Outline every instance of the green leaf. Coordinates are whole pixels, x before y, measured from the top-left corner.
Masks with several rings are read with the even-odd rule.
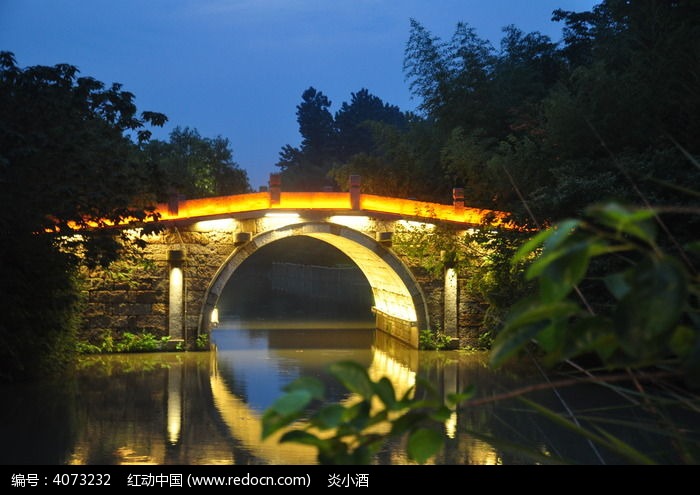
[[[342,422],[351,428],[361,430],[366,427],[370,419],[371,405],[369,400],[364,400],[345,409],[343,413]]]
[[[399,409],[405,408],[410,403],[411,399],[412,396],[415,391],[416,387],[415,385],[411,385],[404,393],[398,402],[397,407]]]
[[[274,411],[267,409],[263,415],[262,420],[262,429],[261,436],[263,440],[267,438],[282,428],[287,427],[301,416],[301,414],[281,415]]]
[[[504,328],[497,338],[504,334],[520,327],[534,323],[547,321],[569,317],[578,313],[580,309],[578,305],[570,301],[564,301],[545,303],[538,303],[537,300],[528,300],[526,305],[516,307],[514,313],[508,316]]]
[[[575,321],[569,328],[570,338],[562,355],[562,359],[565,359],[589,353],[596,353],[601,358],[602,362],[608,364],[608,361],[619,347],[612,322],[609,318],[601,316],[588,316]]]
[[[547,229],[540,232],[524,243],[522,244],[512,257],[512,263],[515,264],[522,261],[543,243],[549,237],[554,234],[554,229]]]
[[[619,303],[614,316],[614,320],[621,345],[627,354],[634,358],[645,359],[665,351],[665,345],[659,339],[674,329],[678,323],[685,307],[688,289],[686,276],[683,266],[673,258],[666,257],[659,260],[649,260],[638,265],[632,270],[629,281],[632,288]]]
[[[378,382],[374,383],[374,391],[379,397],[388,409],[393,409],[397,404],[395,393],[393,385],[390,380],[386,377],[382,377]]]
[[[566,241],[570,239],[571,234],[581,225],[581,221],[577,219],[566,219],[554,225],[551,229],[554,233],[546,239],[543,246],[544,250],[555,250]]]
[[[676,328],[671,337],[669,344],[672,351],[679,357],[683,357],[689,354],[692,350],[697,338],[696,333],[692,328],[684,325],[681,325]]]
[[[283,391],[291,392],[301,390],[307,391],[313,399],[319,400],[323,400],[325,391],[324,388],[324,384],[318,379],[311,377],[300,377],[284,387]]]
[[[422,465],[439,452],[443,444],[443,436],[439,433],[433,430],[425,428],[421,428],[412,432],[409,436],[407,444],[407,453],[410,459],[414,460]]]
[[[300,389],[284,394],[275,401],[269,409],[283,416],[287,416],[301,412],[312,401],[312,395],[307,389]]]
[[[657,213],[651,209],[633,209],[624,207],[616,203],[609,203],[602,205],[595,205],[587,209],[586,213],[596,220],[619,233],[624,233],[645,241],[649,244],[653,244],[656,236],[656,225],[653,219]]]
[[[327,441],[323,440],[312,434],[306,431],[300,430],[293,430],[286,433],[280,438],[279,443],[295,443],[315,446],[321,448],[327,448]]]
[[[476,389],[473,385],[469,385],[462,390],[462,392],[456,393],[448,393],[446,397],[448,405],[455,406],[465,401],[469,400],[476,394]]]
[[[499,334],[493,344],[490,356],[490,366],[495,368],[499,367],[506,361],[517,354],[521,350],[525,344],[532,341],[534,338],[546,325],[544,322],[537,325],[528,325],[523,327],[519,327],[515,332],[509,332],[507,336],[503,332]]]
[[[563,320],[556,320],[539,332],[536,338],[536,341],[545,352],[551,353],[558,349],[561,349],[564,343],[566,336],[567,326]]]
[[[452,411],[447,407],[443,405],[437,408],[429,414],[430,418],[438,422],[443,423],[449,419],[452,413]]]
[[[323,430],[330,429],[338,427],[342,420],[345,410],[343,406],[339,404],[331,404],[321,408],[314,416],[311,421],[311,424]]]
[[[568,287],[575,285],[582,279],[586,272],[590,259],[590,250],[593,243],[589,240],[584,240],[567,244],[552,252],[544,252],[542,256],[535,261],[527,270],[527,278],[532,279],[545,274],[546,278]]]
[[[627,272],[618,272],[604,277],[604,282],[607,288],[618,301],[627,295],[631,288],[627,280]]]
[[[415,426],[426,419],[426,414],[422,412],[410,411],[393,421],[391,431],[391,436],[399,436],[410,430]]]
[[[341,361],[330,365],[329,372],[350,391],[358,394],[364,399],[370,399],[374,392],[373,383],[369,377],[366,369],[357,363],[352,361]]]
[[[514,313],[507,318],[505,325],[494,341],[490,355],[490,364],[494,367],[499,367],[507,360],[517,354],[523,346],[534,339],[541,332],[550,326],[552,321],[571,317],[579,312],[579,307],[574,303],[567,301],[543,304],[538,304],[536,300],[531,299],[523,301],[517,305]]]
[[[368,428],[376,424],[378,424],[388,420],[389,413],[387,409],[384,409],[380,411],[371,416],[369,422],[368,420],[367,426]]]

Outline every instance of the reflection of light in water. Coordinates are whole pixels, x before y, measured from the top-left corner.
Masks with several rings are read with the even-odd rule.
[[[119,465],[154,465],[159,464],[152,456],[146,455],[139,455],[133,450],[126,447],[122,447],[117,449],[115,453],[119,460]]]
[[[316,449],[310,446],[289,443],[279,444],[278,440],[286,430],[280,432],[265,441],[261,440],[262,427],[261,422],[262,411],[254,407],[235,394],[220,367],[222,363],[235,361],[237,365],[252,357],[260,358],[260,351],[256,352],[254,347],[243,351],[246,331],[234,332],[218,330],[214,340],[223,344],[229,349],[239,349],[212,353],[210,383],[215,407],[230,433],[239,442],[255,457],[268,464],[316,464]],[[416,384],[416,372],[379,348],[372,346],[361,351],[370,355],[368,372],[373,381],[385,376],[391,381],[398,397],[405,395]],[[294,352],[294,361],[304,369],[317,369],[325,361],[334,362],[336,355],[321,348],[322,353],[296,351],[292,348],[282,348],[273,350],[265,349],[265,355],[288,356],[288,352]],[[248,395],[265,381],[260,373],[251,373],[245,381],[252,380],[247,388]],[[348,406],[359,400],[354,394],[341,401],[343,405]],[[273,341],[283,344],[286,332],[271,335]],[[383,424],[379,430],[387,430],[391,425]],[[296,340],[300,337],[296,334],[291,334]],[[356,348],[352,348],[348,351],[356,353]],[[239,370],[237,378],[244,376]],[[301,427],[302,422],[294,426]],[[280,386],[277,382],[275,390]]]
[[[264,441],[261,439],[262,432],[261,415],[253,410],[241,399],[232,394],[223,380],[215,370],[210,377],[210,382],[214,404],[231,435],[244,445],[247,451],[270,464],[316,464],[316,452],[313,447],[290,443],[278,444],[279,437],[287,430],[282,431]]]
[[[171,445],[177,444],[180,438],[182,423],[182,370],[181,366],[173,366],[168,370],[167,407],[167,426],[168,440]]]
[[[445,428],[446,434],[449,438],[454,439],[455,437],[457,425],[457,415],[456,411],[453,411],[449,418],[445,423]]]
[[[394,388],[397,397],[401,397],[413,387],[415,386],[416,380],[416,372],[398,361],[385,352],[373,346],[373,358],[368,370],[368,374],[372,380],[376,381],[383,377],[387,377],[391,382]]]
[[[471,465],[502,465],[502,460],[494,447],[483,441],[465,434],[460,436],[460,449],[465,452],[467,457],[466,462]]]

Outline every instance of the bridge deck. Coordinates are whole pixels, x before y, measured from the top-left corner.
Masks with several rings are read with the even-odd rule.
[[[157,211],[161,216],[161,221],[171,221],[188,219],[197,220],[227,216],[237,217],[256,216],[269,211],[287,212],[310,211],[324,211],[343,214],[363,214],[413,219],[427,221],[440,221],[472,226],[479,224],[490,215],[492,224],[508,227],[505,213],[499,211],[397,198],[365,194],[359,194],[359,208],[353,208],[351,194],[341,192],[281,192],[277,201],[272,201],[269,192],[244,194],[178,201],[176,206],[165,204],[158,205]]]

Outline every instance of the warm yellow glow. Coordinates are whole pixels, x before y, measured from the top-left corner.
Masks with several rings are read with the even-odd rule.
[[[306,209],[323,210],[346,210],[351,211],[351,205],[348,193],[330,192],[283,192],[280,196],[280,202],[272,207],[283,209],[289,209],[302,210]]]
[[[172,267],[170,275],[170,286],[171,292],[181,292],[183,284],[183,275],[181,267]]]
[[[271,204],[269,193],[264,192],[180,201],[177,214],[170,214],[167,204],[158,205],[157,211],[163,220],[171,220],[260,211],[281,210],[329,210],[342,215],[342,211],[352,212],[352,207],[349,193],[335,192],[281,192],[279,203]],[[360,209],[364,212],[395,215],[400,217],[433,221],[439,220],[474,225],[480,224],[486,215],[492,214],[495,220],[493,224],[505,227],[510,227],[501,223],[506,214],[496,211],[466,207],[457,209],[451,204],[441,204],[398,198],[360,194]]]
[[[184,328],[183,314],[184,310],[183,303],[183,274],[182,269],[178,266],[172,266],[170,273],[169,296],[169,337],[177,339],[182,338],[184,333]]]
[[[215,307],[212,311],[211,314],[210,320],[212,324],[217,325],[219,324],[219,317],[218,308]]]
[[[264,216],[267,218],[294,219],[298,219],[300,217],[299,213],[287,213],[273,212],[269,212],[271,213],[266,213]]]
[[[266,213],[264,217],[261,220],[261,228],[266,231],[279,229],[288,225],[294,224],[299,222],[300,215],[297,213]]]
[[[381,213],[390,213],[409,218],[422,218],[434,221],[438,220],[477,225],[481,223],[487,215],[491,214],[494,218],[493,224],[508,228],[513,227],[503,223],[506,213],[490,210],[466,207],[457,209],[452,205],[425,202],[407,199],[395,198],[363,194],[361,198],[361,208],[366,211]]]
[[[196,218],[219,215],[238,212],[244,212],[260,210],[267,210],[270,206],[269,193],[252,193],[250,194],[245,194],[187,200],[179,202],[177,214],[170,214],[167,204],[158,205],[157,211],[161,216],[161,220],[170,220],[190,218]]]
[[[431,223],[400,219],[396,222],[397,226],[404,229],[408,231],[416,231],[421,230],[432,231],[435,229],[435,225]]]
[[[388,354],[376,347],[372,348],[373,354],[372,361],[368,369],[368,373],[371,378],[376,381],[382,377],[386,377],[391,381],[397,397],[402,397],[407,393],[412,390],[416,383],[416,371],[398,361]],[[409,395],[413,396],[413,392]]]
[[[217,371],[210,375],[210,384],[214,406],[218,412],[219,416],[234,438],[243,445],[246,451],[253,452],[256,457],[263,459],[269,464],[317,464],[316,451],[312,446],[292,443],[279,443],[279,438],[291,428],[285,428],[274,434],[266,440],[262,440],[262,425],[261,414],[253,409],[244,401],[231,392],[228,384]]]
[[[409,322],[417,322],[417,317],[415,307],[412,305],[402,304],[402,301],[397,299],[391,299],[388,297],[375,298],[375,305],[376,309],[387,315]]]
[[[201,232],[218,231],[231,231],[235,230],[236,224],[235,220],[230,218],[224,218],[222,219],[218,219],[202,221],[196,222],[193,226],[193,230]]]
[[[206,220],[207,217],[214,217],[261,212],[293,210],[327,210],[331,215],[358,212],[408,219],[421,223],[421,219],[430,222],[444,221],[466,225],[480,225],[489,214],[493,219],[491,224],[503,228],[518,228],[504,222],[506,214],[498,211],[465,207],[457,208],[452,204],[443,204],[365,194],[360,194],[360,210],[353,210],[350,194],[345,192],[280,192],[279,201],[273,203],[268,192],[253,193],[185,200],[179,202],[172,212],[167,203],[157,205],[155,212],[162,221],[193,219]],[[95,220],[86,223],[90,227],[95,228],[127,226],[139,220],[129,217],[116,226],[113,222]],[[74,223],[69,225],[71,229],[80,230],[80,226]],[[147,222],[154,221],[150,217]]]
[[[450,416],[445,423],[445,428],[446,434],[449,438],[454,439],[456,434],[457,428],[457,412],[453,411]]]
[[[125,229],[124,232],[127,237],[131,240],[141,237],[143,228],[132,228],[130,229]]]
[[[168,440],[171,445],[175,445],[179,442],[180,438],[182,423],[182,395],[181,391],[182,385],[182,366],[173,366],[168,371],[167,408],[167,426]]]
[[[356,216],[350,215],[334,215],[329,218],[329,222],[341,225],[358,230],[369,230],[371,223],[369,216],[361,215]]]

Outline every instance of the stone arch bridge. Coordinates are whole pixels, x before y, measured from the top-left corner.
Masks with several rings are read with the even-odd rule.
[[[354,261],[371,286],[376,327],[414,348],[419,345],[419,331],[425,328],[439,328],[448,335],[457,338],[464,325],[460,316],[459,282],[454,272],[446,270],[444,284],[426,283],[392,250],[392,238],[396,232],[417,228],[430,230],[438,223],[450,224],[463,231],[480,224],[488,214],[495,224],[503,224],[503,213],[465,207],[462,189],[454,189],[452,204],[442,204],[365,194],[361,193],[359,177],[351,176],[349,192],[281,192],[277,176],[272,175],[268,190],[263,192],[192,200],[173,200],[158,207],[164,229],[160,234],[148,236],[145,254],[146,264],[132,266],[124,261],[108,272],[90,272],[87,276],[84,336],[94,339],[109,332],[148,332],[169,337],[170,343],[192,344],[199,335],[208,334],[217,321],[217,303],[223,289],[233,274],[247,258],[264,246],[292,236],[308,236],[332,245]]]

